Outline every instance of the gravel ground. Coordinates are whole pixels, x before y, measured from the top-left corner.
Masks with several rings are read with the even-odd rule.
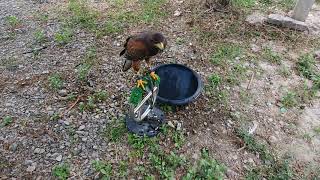
[[[112,163],[117,161],[118,157],[127,156],[130,149],[126,144],[117,144],[107,141],[104,135],[104,130],[112,120],[124,118],[128,107],[128,95],[133,82],[131,74],[121,72],[122,59],[118,57],[123,42],[129,33],[146,28],[159,28],[168,38],[169,46],[166,52],[155,58],[154,64],[174,62],[185,64],[197,71],[205,82],[209,75],[220,70],[218,67],[208,66],[210,53],[208,49],[213,45],[201,46],[189,25],[193,16],[190,12],[192,7],[182,1],[169,1],[169,17],[154,26],[144,24],[139,27],[130,27],[126,32],[111,36],[105,36],[99,39],[82,29],[76,29],[74,33],[74,40],[62,47],[57,45],[54,41],[54,35],[60,27],[57,8],[62,8],[66,6],[66,2],[62,1],[40,0],[8,0],[0,3],[0,92],[0,117],[11,116],[14,122],[0,129],[0,179],[53,179],[52,172],[53,167],[64,162],[71,165],[71,179],[93,179],[96,175],[91,165],[92,161],[96,159],[106,160]],[[226,179],[238,179],[244,176],[244,169],[261,164],[257,155],[246,150],[239,150],[238,140],[234,133],[234,128],[240,124],[229,114],[235,114],[241,111],[248,115],[253,122],[259,122],[257,133],[259,138],[265,140],[271,140],[271,146],[281,152],[283,147],[281,142],[287,142],[294,137],[294,142],[301,140],[300,136],[291,136],[287,129],[291,122],[296,120],[302,124],[300,115],[301,111],[291,111],[284,116],[271,110],[277,107],[274,100],[278,98],[273,92],[278,91],[283,82],[275,86],[280,80],[272,74],[277,72],[276,68],[262,63],[257,66],[269,72],[255,78],[251,86],[252,103],[245,105],[239,103],[239,87],[248,85],[250,76],[238,87],[231,89],[234,93],[230,97],[230,102],[227,112],[223,104],[219,103],[213,104],[208,95],[204,93],[195,103],[183,108],[179,111],[166,113],[168,120],[181,122],[188,141],[181,150],[187,156],[197,160],[201,148],[208,147],[218,160],[222,161],[228,167]],[[51,120],[55,113],[64,113],[73,102],[68,100],[68,96],[72,93],[78,95],[91,94],[99,90],[107,90],[108,94],[107,100],[96,104],[98,110],[92,112],[86,111],[81,113],[76,106],[58,120]],[[76,80],[77,72],[74,70],[85,56],[86,50],[94,45],[97,50],[97,57],[96,64],[91,71],[86,84]],[[48,77],[57,72],[61,74],[64,81],[61,90],[53,91],[49,86]],[[35,32],[39,29],[44,29],[48,40],[43,43],[35,42]],[[306,129],[309,130],[319,125],[319,115],[312,110],[317,106],[308,105],[306,111],[313,114],[303,115],[315,117],[315,125]],[[10,15],[16,16],[21,22],[17,27],[10,27],[6,18]],[[108,9],[108,4],[104,2],[91,2],[93,7],[97,7],[101,10]],[[37,55],[26,52],[38,47],[47,47]],[[250,40],[253,44],[260,47],[270,41]],[[38,14],[48,14],[50,18],[45,22],[39,20]],[[178,37],[186,39],[187,43],[179,44],[175,43]],[[318,152],[316,146],[308,144],[304,147],[312,147],[310,151],[314,153]],[[319,156],[315,154],[308,162],[319,162]],[[301,81],[299,77],[294,75],[288,82]],[[238,42],[239,40],[226,37],[226,42]],[[211,26],[209,18],[204,18],[207,26]],[[271,100],[272,106],[264,105]],[[284,45],[276,40],[275,45]],[[314,143],[319,144],[316,135]],[[284,150],[292,149],[291,145]],[[270,83],[270,77],[275,83]],[[256,66],[252,62],[249,66]]]

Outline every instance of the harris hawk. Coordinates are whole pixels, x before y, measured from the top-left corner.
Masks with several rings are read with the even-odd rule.
[[[132,67],[135,72],[139,74],[140,66],[140,62],[144,59],[150,68],[150,59],[151,57],[156,55],[161,52],[166,48],[167,42],[165,38],[161,33],[157,32],[143,32],[138,34],[128,37],[124,45],[124,49],[121,51],[120,56],[124,55],[126,59],[123,65],[122,69],[124,72],[128,70]]]

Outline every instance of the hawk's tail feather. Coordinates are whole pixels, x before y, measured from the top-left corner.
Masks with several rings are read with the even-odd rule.
[[[126,51],[126,49],[124,49],[120,52],[120,56],[122,56]]]
[[[130,60],[125,60],[124,64],[123,65],[123,69],[122,67],[123,72],[124,72],[131,68],[132,64],[132,61]]]

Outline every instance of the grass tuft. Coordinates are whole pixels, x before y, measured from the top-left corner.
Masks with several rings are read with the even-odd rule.
[[[61,89],[63,84],[63,81],[60,75],[61,74],[54,73],[56,74],[54,74],[50,76],[49,77],[48,79],[50,87],[55,90]]]
[[[62,165],[58,165],[54,167],[52,171],[53,175],[54,176],[58,178],[58,179],[65,180],[69,177],[70,173],[70,169],[68,164],[60,164]]]

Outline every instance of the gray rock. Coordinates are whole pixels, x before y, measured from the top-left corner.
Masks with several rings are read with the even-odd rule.
[[[83,131],[81,130],[85,129],[85,125],[81,125],[78,129],[78,131]]]
[[[182,125],[179,121],[177,124],[177,126],[176,130],[179,131],[181,130]]]
[[[36,167],[36,163],[32,163],[31,165],[27,167],[26,171],[28,172],[32,172],[35,171]]]
[[[14,152],[17,150],[18,144],[16,143],[14,143],[10,145],[10,149],[13,153]]]
[[[278,14],[270,14],[267,19],[266,22],[268,22],[268,23],[280,26],[285,27],[296,30],[300,31],[304,31],[308,30],[308,26],[303,22],[295,20],[289,17]]]
[[[168,121],[168,126],[173,127],[171,128],[175,128],[174,124],[170,121]]]
[[[251,50],[256,53],[257,52],[261,51],[261,49],[258,45],[254,44],[251,44]]]
[[[40,148],[36,148],[34,151],[35,154],[41,154],[45,152],[45,150]]]
[[[55,159],[56,159],[56,161],[60,162],[62,159],[62,155],[58,155]]]
[[[248,16],[247,15],[246,22],[247,22],[251,24],[263,24],[267,18],[262,14],[258,13],[254,13],[252,14]]]
[[[68,95],[66,94],[68,94],[66,89],[62,89],[58,91],[58,94],[63,97],[66,96]]]

